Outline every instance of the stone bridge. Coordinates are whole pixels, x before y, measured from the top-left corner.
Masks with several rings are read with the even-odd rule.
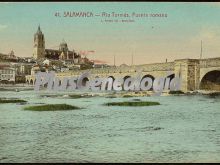
[[[135,77],[139,72],[142,77],[150,77],[153,79],[157,77],[163,77],[171,73],[170,78],[171,79],[180,74],[182,78],[181,86],[181,90],[185,92],[189,91],[202,90],[211,90],[220,91],[220,58],[209,58],[207,59],[180,59],[173,62],[148,64],[131,66],[123,66],[104,68],[100,68],[84,70],[78,70],[72,71],[55,73],[57,77],[62,80],[63,77],[76,77],[80,75],[84,72],[90,71],[91,75],[91,78],[99,77],[103,77],[121,78]],[[27,83],[34,84],[35,80],[35,75],[27,75],[26,78]]]

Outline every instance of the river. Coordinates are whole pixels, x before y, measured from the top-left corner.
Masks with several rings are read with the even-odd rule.
[[[207,96],[191,95],[193,96],[168,96],[134,97],[145,101],[158,101],[162,105],[143,107],[130,107],[104,106],[103,103],[117,101],[131,100],[135,98],[113,98],[97,97],[74,99],[63,97],[43,97],[31,90],[18,92],[10,91],[0,91],[1,97],[14,98],[20,98],[28,101],[28,104],[24,105],[12,103],[6,104],[0,104],[0,162],[100,162],[220,162],[220,97],[211,98]],[[78,106],[84,109],[65,111],[25,111],[23,108],[30,105],[38,105],[45,103],[64,103]]]

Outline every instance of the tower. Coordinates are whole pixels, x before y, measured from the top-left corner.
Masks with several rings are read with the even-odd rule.
[[[44,58],[45,56],[45,44],[44,35],[41,30],[40,27],[41,26],[38,26],[38,30],[37,31],[34,35],[34,48],[33,57],[36,59]]]
[[[68,52],[68,48],[67,44],[64,40],[60,43],[59,50],[62,54],[63,52],[63,60],[69,59],[69,57],[67,56],[69,56]]]

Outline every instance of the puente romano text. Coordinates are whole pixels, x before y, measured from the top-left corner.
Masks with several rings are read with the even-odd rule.
[[[124,78],[124,80],[127,78],[136,76],[138,72],[142,72],[141,73],[142,78],[149,77],[153,79],[156,77],[164,77],[169,72],[174,74],[169,76],[171,80],[176,76],[181,74],[182,79],[181,86],[181,90],[185,92],[189,91],[202,90],[211,90],[220,91],[220,58],[208,58],[206,59],[182,59],[176,60],[172,62],[160,63],[156,63],[140,65],[129,66],[125,65],[118,66],[105,68],[98,68],[83,70],[76,70],[56,73],[56,77],[58,77],[62,82],[62,78],[67,77],[75,77],[79,76],[84,72],[90,71],[91,75],[90,78],[95,78],[99,77],[101,78],[112,77],[113,79],[118,78]],[[27,83],[34,84],[36,79],[34,74],[30,75],[27,75],[26,78]]]

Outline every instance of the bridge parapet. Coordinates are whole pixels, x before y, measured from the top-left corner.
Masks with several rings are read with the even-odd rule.
[[[169,71],[174,70],[175,64],[174,62],[169,62],[165,63],[158,63],[150,64],[140,65],[136,66],[136,69],[141,69],[142,67],[143,71],[147,72],[158,71]]]
[[[200,60],[200,68],[216,67],[219,67],[220,65],[220,58],[207,58],[209,59],[204,59]]]
[[[169,71],[174,70],[175,63],[173,62],[169,62],[165,63],[161,63],[147,64],[143,65],[129,66],[121,66],[115,67],[103,68],[99,68],[84,70],[86,71],[90,71],[92,75],[93,74],[98,74],[115,73],[131,73],[140,71],[144,72],[161,71]],[[77,74],[78,74],[83,71],[72,71]]]

